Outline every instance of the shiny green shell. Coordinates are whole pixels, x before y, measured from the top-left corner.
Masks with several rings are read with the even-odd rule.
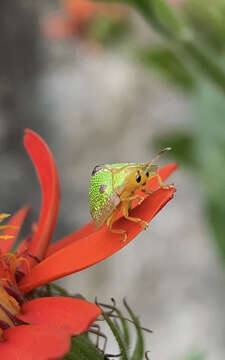
[[[101,165],[97,165],[93,170],[92,175],[90,180],[89,193],[89,203],[90,213],[92,217],[94,222],[95,228],[99,228],[107,219],[120,202],[119,196],[122,192],[126,183],[126,178],[131,172],[136,171],[137,164],[131,163],[123,163],[121,164]]]

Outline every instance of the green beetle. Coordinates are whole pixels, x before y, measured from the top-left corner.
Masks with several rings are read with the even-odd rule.
[[[93,169],[90,181],[89,194],[89,203],[90,213],[94,222],[95,229],[97,229],[105,223],[109,230],[114,233],[122,234],[122,241],[126,241],[127,237],[126,231],[122,229],[112,229],[112,225],[117,220],[118,211],[122,210],[122,213],[125,218],[131,221],[140,223],[143,229],[147,229],[148,223],[141,219],[129,216],[129,211],[132,205],[132,201],[138,199],[140,204],[144,199],[142,196],[135,194],[139,188],[144,193],[151,194],[151,192],[146,190],[147,181],[154,176],[158,176],[159,186],[165,188],[172,185],[165,185],[157,173],[158,166],[153,164],[153,163],[160,155],[172,148],[167,147],[161,151],[151,162],[139,163],[123,163],[98,165]]]

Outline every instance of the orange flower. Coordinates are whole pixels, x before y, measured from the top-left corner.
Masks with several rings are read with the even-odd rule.
[[[15,354],[25,360],[32,359],[60,358],[69,350],[70,336],[86,331],[90,325],[102,311],[95,305],[83,300],[60,297],[53,297],[37,299],[28,302],[24,302],[23,294],[59,278],[81,270],[99,262],[121,249],[133,239],[141,230],[140,225],[131,222],[121,217],[114,225],[127,231],[127,243],[121,242],[121,237],[108,231],[105,226],[94,232],[92,221],[80,229],[51,245],[50,244],[57,218],[59,205],[59,182],[57,170],[52,154],[43,140],[34,132],[27,129],[24,138],[24,145],[35,167],[42,189],[42,202],[39,220],[37,225],[33,226],[31,234],[19,245],[15,254],[9,253],[15,241],[20,228],[30,208],[25,207],[17,212],[7,224],[10,228],[4,229],[2,236],[6,238],[0,242],[0,330],[5,341],[0,342],[0,352],[3,358],[13,358]],[[132,216],[140,217],[144,220],[149,222],[158,212],[173,196],[175,188],[163,189],[158,189],[157,178],[149,179],[148,190],[155,190],[151,196],[146,195],[145,201],[130,212]],[[169,164],[158,170],[163,181],[177,168],[176,164]]]
[[[126,16],[128,10],[124,5],[118,4],[108,4],[96,3],[92,1],[84,0],[62,0],[64,11],[63,15],[53,15],[48,18],[43,24],[43,33],[49,37],[56,38],[64,38],[73,35],[77,36],[81,36],[85,35],[85,32],[90,24],[97,16],[101,15],[105,15],[113,19],[120,19]]]

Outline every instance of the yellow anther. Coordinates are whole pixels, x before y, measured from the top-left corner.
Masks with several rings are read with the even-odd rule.
[[[7,240],[14,237],[13,235],[0,235],[0,239],[5,240]]]
[[[9,225],[5,224],[7,225],[0,225],[0,231],[8,229],[15,229],[13,230],[20,228],[17,226],[13,225]],[[14,237],[13,235],[9,235],[5,234],[7,235],[0,235],[0,240],[7,240]],[[11,215],[9,214],[3,213],[1,214],[0,215],[0,223],[5,219],[9,217]]]
[[[0,214],[0,222],[2,222],[2,221],[10,216],[10,214],[5,213],[1,213],[3,214]]]

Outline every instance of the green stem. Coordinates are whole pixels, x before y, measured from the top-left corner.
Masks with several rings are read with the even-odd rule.
[[[50,286],[55,290],[62,296],[70,296],[68,292],[63,288],[60,286],[53,283],[51,283]]]

